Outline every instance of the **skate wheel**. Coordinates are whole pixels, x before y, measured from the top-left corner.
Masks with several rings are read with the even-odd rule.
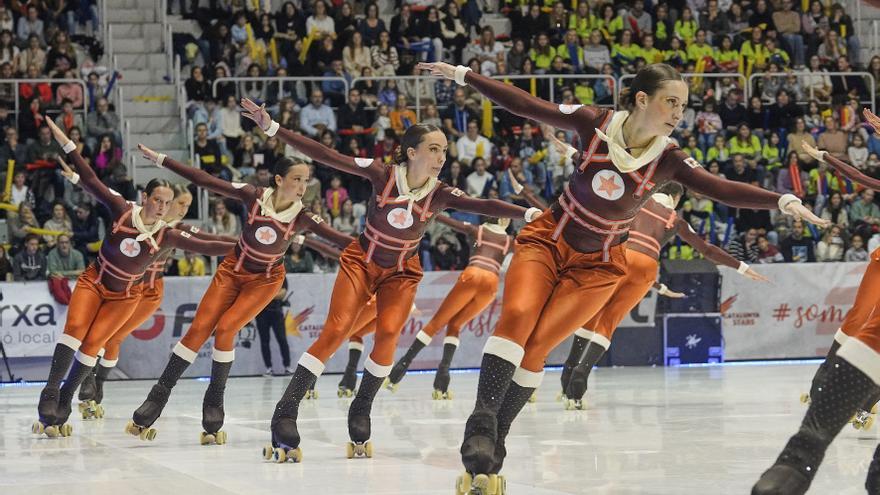
[[[62,437],[68,437],[72,435],[73,429],[71,424],[66,423],[62,425],[57,429]]]
[[[346,457],[351,460],[354,456],[355,452],[354,445],[351,441],[346,444]]]
[[[453,398],[453,392],[450,390],[449,389],[446,393],[446,399],[448,400],[452,400]]]
[[[49,425],[51,426],[46,426],[44,429],[44,433],[50,438],[54,438],[60,436],[60,432],[58,427],[53,425]]]
[[[386,377],[383,383],[383,387],[387,389],[393,393],[397,391],[398,385],[400,384],[391,382],[390,378]]]
[[[475,492],[481,495],[495,495],[495,491],[492,490],[493,486],[492,481],[495,480],[488,475],[484,474],[479,474],[474,476],[471,484],[471,492]]]
[[[337,390],[337,397],[339,398],[343,398],[346,394],[345,390],[341,389]]]
[[[537,393],[538,392],[534,391],[528,400],[529,403],[535,403],[537,400]]]
[[[215,435],[204,432],[200,432],[200,444],[203,445],[207,445],[215,442]]]
[[[810,397],[809,393],[802,393],[800,396],[800,402],[804,404],[808,404],[810,401]]]
[[[272,456],[273,460],[277,463],[284,463],[286,460],[286,453],[284,449],[278,448],[274,448]]]
[[[873,414],[877,414],[878,412],[878,408],[877,404],[874,404],[871,409],[870,413]]]
[[[223,431],[220,431],[216,433],[215,438],[215,443],[218,445],[223,445],[227,443],[227,432]]]
[[[274,451],[274,447],[270,444],[265,445],[262,450],[262,455],[264,459],[268,461],[273,459]]]
[[[364,455],[368,458],[372,458],[373,456],[373,446],[372,442],[369,441],[364,444],[363,451]]]
[[[864,430],[869,430],[872,426],[875,420],[874,415],[872,415],[867,418],[862,426],[863,431]]]
[[[472,483],[472,479],[470,473],[466,473],[456,479],[456,495],[467,495],[470,491]]]
[[[504,476],[500,475],[496,475],[497,477],[497,491],[498,495],[505,495],[507,494],[506,485],[506,479]]]
[[[152,441],[156,438],[157,434],[157,430],[152,428],[148,428],[142,430],[139,434],[140,439],[146,441]]]
[[[31,430],[33,434],[40,434],[44,433],[45,429],[45,425],[39,421],[35,421],[32,425],[32,430]]]
[[[78,404],[78,409],[79,411],[83,416],[85,419],[87,408],[88,410],[90,406],[88,401],[83,401]]]
[[[292,462],[297,463],[301,462],[303,458],[302,450],[298,446],[298,448],[287,451],[287,459],[291,460]]]
[[[443,393],[440,391],[435,389],[435,390],[432,391],[432,399],[435,400],[439,400],[443,399]]]
[[[126,425],[124,431],[128,434],[136,436],[139,435],[139,428],[134,424],[133,420],[129,420]]]
[[[104,413],[105,413],[104,409],[102,405],[98,404],[97,406],[96,404],[95,414],[96,418],[101,419],[104,417]]]

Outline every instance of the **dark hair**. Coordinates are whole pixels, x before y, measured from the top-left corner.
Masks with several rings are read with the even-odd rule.
[[[39,236],[35,234],[31,233],[29,234],[27,234],[24,239],[24,243],[27,243],[32,240],[35,240],[39,242]]]
[[[442,130],[435,125],[431,124],[420,123],[411,126],[406,130],[401,138],[399,146],[393,158],[394,163],[400,165],[406,162],[407,158],[407,153],[410,148],[416,149],[423,140],[425,135],[437,131]]]
[[[146,186],[144,191],[149,197],[157,187],[165,187],[170,189],[174,192],[174,187],[168,180],[159,178],[154,178],[149,181]]]
[[[273,175],[277,175],[283,177],[287,175],[292,167],[299,165],[308,165],[302,161],[296,160],[286,157],[282,157],[277,160],[272,168]]]
[[[650,96],[654,94],[666,81],[683,81],[681,74],[670,65],[662,63],[658,63],[645,66],[639,70],[632,82],[630,87],[622,89],[620,93],[620,103],[624,108],[631,109],[635,104],[635,95],[639,92],[643,92]]]
[[[684,192],[683,186],[677,182],[670,181],[666,183],[660,188],[655,192],[665,194],[671,196],[683,196]]]

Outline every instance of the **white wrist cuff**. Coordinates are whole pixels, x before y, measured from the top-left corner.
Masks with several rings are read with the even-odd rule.
[[[658,294],[664,296],[665,296],[670,292],[668,288],[665,284],[660,284],[660,288],[658,290]]]
[[[455,82],[459,85],[462,86],[468,85],[465,81],[465,74],[473,69],[460,65],[455,68],[454,77]]]
[[[76,149],[76,144],[71,140],[66,143],[62,146],[62,150],[63,150],[65,154],[68,154]]]
[[[524,218],[527,223],[531,223],[535,219],[542,214],[542,210],[534,207],[530,207],[525,213]]]
[[[784,194],[779,198],[778,203],[779,210],[785,213],[790,214],[788,208],[794,203],[801,204],[801,200],[796,196],[792,194],[788,193]]]
[[[737,271],[740,275],[744,274],[748,271],[750,267],[747,263],[743,262],[740,262],[740,264],[737,270]]]
[[[166,160],[167,155],[163,153],[158,153],[156,162],[157,166],[164,168],[163,165],[165,158]]]
[[[818,161],[823,163],[827,163],[825,157],[828,152],[826,151],[821,151],[820,149],[819,154]]]
[[[80,175],[79,174],[74,172],[72,176],[69,179],[70,182],[75,185],[79,183],[80,179]]]
[[[294,236],[294,243],[301,245],[304,243],[305,237],[305,236],[301,234]]]
[[[270,137],[275,136],[275,135],[280,127],[279,123],[273,120],[265,131],[266,135]]]
[[[517,182],[512,182],[512,184],[511,185],[515,193],[516,194],[520,194],[522,191],[524,187],[521,183]]]
[[[568,159],[575,155],[577,151],[574,147],[568,146],[567,145],[566,150],[564,155],[566,159]]]

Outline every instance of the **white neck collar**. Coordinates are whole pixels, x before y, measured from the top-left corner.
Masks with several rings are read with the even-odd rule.
[[[674,201],[672,197],[666,194],[662,193],[654,193],[651,197],[654,201],[672,210],[676,209]]]
[[[635,171],[656,159],[663,152],[670,141],[667,136],[655,136],[645,151],[637,158],[627,152],[623,134],[623,125],[630,113],[626,111],[617,111],[612,115],[611,120],[607,128],[607,134],[598,129],[594,129],[598,136],[607,143],[611,160],[617,169],[625,174]]]
[[[266,187],[263,192],[262,197],[258,198],[257,201],[261,208],[261,214],[279,221],[283,223],[288,223],[294,220],[303,208],[303,204],[301,200],[295,201],[291,206],[280,212],[276,211],[272,200],[272,196],[275,190],[273,187]]]

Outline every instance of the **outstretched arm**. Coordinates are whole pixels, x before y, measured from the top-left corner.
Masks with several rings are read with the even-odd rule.
[[[238,242],[238,237],[223,235],[212,234],[198,227],[189,224],[179,223],[175,227],[177,229],[190,234],[199,239],[209,241],[217,241],[235,244]]]
[[[473,236],[477,236],[477,227],[469,223],[456,220],[446,215],[439,214],[434,216],[438,222],[448,226],[453,229],[464,234]]]
[[[739,208],[760,209],[779,209],[784,213],[792,216],[801,218],[811,223],[821,226],[827,226],[830,222],[817,217],[812,211],[802,205],[800,199],[791,194],[780,195],[774,192],[768,191],[752,185],[719,178],[708,172],[698,163],[692,160],[688,162],[683,156],[673,156],[674,163],[669,164],[677,168],[672,178],[685,186],[722,203]],[[685,155],[679,150],[674,150],[674,155]]]
[[[447,187],[443,189],[446,194],[444,208],[450,208],[496,218],[524,218],[526,222],[530,222],[539,216],[543,212],[537,208],[529,208],[528,210],[520,206],[495,199],[486,199],[472,198],[464,194],[461,190]]]
[[[861,185],[874,190],[880,190],[880,180],[867,176],[851,165],[837,158],[825,151],[821,151],[804,142],[803,147],[808,154],[818,161],[826,163],[842,174],[847,178]]]
[[[60,157],[59,161],[62,165],[62,174],[74,183],[79,183],[85,190],[108,208],[116,216],[120,215],[127,207],[126,200],[120,195],[106,186],[98,177],[76,149],[75,145],[52,120],[47,118],[45,120],[55,139],[70,159],[77,171],[72,171]]]
[[[326,257],[338,260],[343,252],[339,249],[319,240],[307,237],[303,237],[302,245],[309,248],[313,249]]]
[[[320,237],[343,249],[356,239],[339,231],[330,226],[320,217],[308,211],[302,211],[296,220],[298,231],[306,231],[311,232]]]
[[[659,295],[671,298],[677,299],[686,297],[686,293],[677,292],[670,290],[666,285],[659,282],[660,281],[654,281],[653,288],[657,290]]]
[[[515,176],[511,169],[508,169],[508,177],[511,183],[512,188],[516,194],[522,194],[532,207],[544,210],[548,207],[547,203],[533,192],[531,189],[522,185]]]
[[[186,232],[175,229],[169,229],[167,233],[163,244],[167,243],[168,246],[177,248],[209,256],[223,256],[229,254],[236,244],[220,241],[213,241],[197,239],[193,235]]]
[[[676,221],[676,232],[684,241],[695,249],[708,259],[717,265],[721,265],[736,269],[741,274],[753,280],[769,282],[768,279],[754,271],[749,265],[736,259],[722,249],[705,241],[702,237],[696,234],[685,220],[678,218]]]
[[[254,200],[256,196],[256,188],[248,184],[233,183],[214,177],[202,170],[185,165],[165,155],[151,149],[142,144],[138,144],[138,148],[142,153],[144,158],[160,167],[167,168],[176,174],[187,179],[198,186],[203,187],[217,194],[237,199],[244,202]]]
[[[558,105],[536,97],[527,92],[508,84],[481,75],[463,66],[455,67],[446,63],[439,62],[435,63],[419,63],[417,68],[430,71],[432,75],[454,80],[460,85],[468,84],[487,97],[510,112],[519,116],[536,120],[563,129],[576,131],[580,134],[593,130],[595,121],[599,115],[597,109],[588,106],[574,105]]]
[[[277,136],[280,140],[320,163],[340,171],[362,177],[372,181],[379,179],[383,176],[384,167],[379,160],[364,158],[357,158],[344,155],[315,141],[287,129],[281,128],[277,122],[273,121],[265,109],[265,105],[259,106],[249,99],[243,98],[241,102],[243,116],[253,121],[269,136]]]

